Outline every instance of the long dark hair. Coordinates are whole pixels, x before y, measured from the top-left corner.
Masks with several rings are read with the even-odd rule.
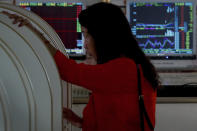
[[[153,88],[159,87],[159,83],[158,76],[153,65],[152,65],[150,61],[145,55],[138,45],[138,44],[131,32],[131,29],[127,19],[122,11],[118,6],[109,3],[105,3],[101,2],[96,4],[95,4],[82,11],[79,15],[79,20],[80,24],[86,28],[87,28],[88,32],[93,38],[95,42],[95,46],[97,55],[97,62],[98,64],[102,64],[107,62],[110,60],[123,56],[127,57],[134,60],[136,64],[141,64],[145,78],[152,84]]]

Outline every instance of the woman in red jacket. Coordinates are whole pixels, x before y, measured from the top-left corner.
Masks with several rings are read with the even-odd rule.
[[[97,61],[97,65],[93,65],[77,64],[73,61],[66,58],[62,53],[54,51],[54,57],[61,75],[61,78],[69,82],[79,85],[92,91],[89,101],[83,112],[83,120],[71,113],[69,109],[64,109],[65,118],[69,119],[74,123],[82,126],[83,131],[140,131],[140,116],[138,96],[137,77],[137,71],[136,64],[140,64],[141,77],[142,93],[144,96],[144,100],[147,113],[153,126],[155,125],[155,114],[156,94],[156,90],[159,85],[158,76],[153,66],[139,47],[131,32],[131,29],[127,20],[120,8],[114,5],[106,3],[98,3],[82,11],[79,16],[79,20],[82,27],[82,31],[84,35],[84,43],[88,54],[89,54]],[[146,120],[144,120],[146,131],[152,130],[148,126]]]
[[[140,113],[139,102],[137,69],[136,64],[139,65],[141,80],[142,93],[144,96],[144,100],[146,111],[151,123],[154,128],[155,122],[156,91],[159,84],[158,76],[153,66],[140,48],[137,42],[133,36],[128,22],[124,14],[119,7],[108,3],[99,3],[89,7],[81,12],[79,16],[79,20],[82,27],[82,31],[84,36],[84,42],[87,53],[95,59],[97,63],[96,65],[92,65],[78,64],[74,61],[69,59],[65,56],[62,53],[46,42],[46,44],[54,58],[58,67],[62,79],[71,83],[79,85],[92,91],[89,101],[83,112],[83,119],[74,114],[70,109],[64,108],[64,118],[68,119],[73,124],[79,127],[82,127],[83,131],[141,131],[142,122],[144,122],[144,127],[146,131],[150,131],[151,130],[147,123],[145,116],[141,122],[140,118]]]

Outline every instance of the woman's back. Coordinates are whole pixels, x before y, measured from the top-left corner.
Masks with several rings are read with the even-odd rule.
[[[140,121],[138,97],[137,78],[137,70],[136,65],[133,60],[125,57],[118,58],[110,61],[104,64],[95,65],[93,66],[81,64],[77,64],[73,61],[69,60],[58,52],[56,62],[59,68],[60,72],[65,72],[60,76],[67,81],[75,84],[80,85],[92,91],[92,94],[88,103],[83,113],[83,131],[89,131],[93,130],[106,131],[112,130],[114,131],[118,130],[125,131],[136,130],[134,131],[140,130]],[[155,113],[156,91],[152,87],[148,81],[143,77],[142,68],[141,73],[142,88],[144,96],[145,104],[146,108],[152,123],[155,123]],[[145,125],[148,130],[149,128]],[[67,59],[66,61],[62,59]]]
[[[136,130],[134,131],[140,130],[140,122],[138,94],[137,81],[137,72],[136,65],[131,59],[125,58],[119,58],[108,63],[108,73],[105,75],[103,75],[103,79],[109,80],[104,85],[99,88],[104,89],[99,92],[93,92],[93,105],[95,110],[96,124],[99,131],[107,131],[111,130],[116,131],[127,131]],[[148,81],[143,77],[141,77],[143,94],[144,94],[145,105],[148,113],[150,117],[152,123],[155,123],[155,111],[156,93]],[[146,123],[145,127],[148,131],[149,128]],[[142,72],[140,76],[143,76]]]

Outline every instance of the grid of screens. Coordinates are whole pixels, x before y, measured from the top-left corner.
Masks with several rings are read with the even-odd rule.
[[[195,55],[193,41],[193,37],[194,31],[193,29],[194,25],[193,20],[194,22],[193,10],[195,9],[192,2],[129,2],[129,9],[127,13],[130,23],[132,32],[136,38],[139,43],[139,45],[146,54],[153,58],[159,57],[160,58],[163,56],[164,59],[176,58],[177,60],[180,57],[181,60],[185,56],[189,59],[193,59]]]
[[[81,56],[85,55],[82,38],[81,28],[78,20],[78,16],[81,11],[83,7],[83,4],[81,3],[75,3],[57,2],[20,2],[19,5],[20,6],[35,13],[45,20],[46,22],[52,26],[60,37],[66,48],[67,53],[71,56]]]

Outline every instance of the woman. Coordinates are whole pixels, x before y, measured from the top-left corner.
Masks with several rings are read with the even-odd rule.
[[[77,64],[74,60],[70,60],[59,51],[58,51],[52,46],[46,42],[46,44],[54,58],[58,67],[61,78],[71,83],[79,85],[92,91],[89,101],[83,112],[83,119],[74,114],[70,109],[64,108],[64,117],[78,127],[82,127],[83,131],[140,131],[141,129],[140,123],[139,98],[138,94],[137,71],[136,64],[139,64],[140,69],[142,92],[147,113],[153,126],[155,125],[155,115],[156,95],[156,91],[159,84],[158,76],[152,64],[139,47],[137,42],[133,36],[128,21],[120,8],[112,4],[106,3],[98,3],[91,6],[81,12],[79,16],[79,20],[82,27],[82,31],[84,36],[84,42],[87,53],[95,59],[97,63],[96,65]],[[144,117],[145,130],[148,131],[152,130],[148,126],[147,122]]]
[[[132,35],[129,24],[126,18],[120,8],[114,5],[106,3],[98,3],[82,11],[79,16],[79,20],[82,27],[82,32],[84,33],[85,45],[87,52],[97,61],[97,65],[92,66],[92,65],[77,64],[73,61],[67,59],[62,53],[54,51],[55,52],[54,57],[59,69],[62,79],[72,83],[77,84],[92,91],[92,94],[86,107],[83,112],[83,122],[82,127],[84,131],[97,131],[95,130],[104,131],[136,131],[140,130],[140,122],[138,98],[137,77],[136,63],[141,66],[141,71],[142,91],[144,95],[144,99],[147,112],[153,125],[155,122],[155,114],[156,90],[159,85],[158,77],[153,66],[139,47],[138,44]],[[145,120],[145,129],[150,131],[150,129]]]

